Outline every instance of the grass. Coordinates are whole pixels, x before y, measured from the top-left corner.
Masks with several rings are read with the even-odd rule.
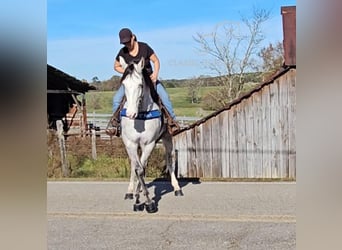
[[[71,137],[67,139],[67,157],[70,174],[69,178],[87,178],[100,180],[107,179],[128,179],[131,169],[129,159],[123,145],[122,141],[118,139],[113,141],[99,140],[97,144],[97,158],[92,160],[91,153],[91,143],[89,138]],[[59,146],[56,133],[50,132],[52,133],[48,133],[47,140],[48,148],[47,175],[48,179],[59,179],[63,178],[62,169],[62,165]],[[165,167],[165,149],[162,147],[157,147],[153,150],[147,165],[146,172],[146,176],[150,178],[155,178],[163,176],[163,171]]]
[[[127,178],[129,174],[130,170],[128,158],[117,158],[111,157],[104,155],[99,155],[96,160],[91,159],[87,158],[80,164],[73,164],[73,161],[69,160],[71,165],[72,173],[71,177],[89,177],[101,179],[106,178]],[[75,158],[75,156],[72,157]]]
[[[187,95],[188,90],[187,87],[178,87],[176,88],[168,88],[166,89],[169,94],[171,101],[173,105],[176,116],[180,116],[201,117],[205,116],[211,113],[213,111],[203,110],[201,103],[191,103],[188,98]],[[91,91],[86,94],[87,108],[87,112],[90,113],[94,112],[99,113],[112,113],[112,98],[116,91]],[[216,87],[202,87],[199,96],[202,97],[209,92],[218,88]]]

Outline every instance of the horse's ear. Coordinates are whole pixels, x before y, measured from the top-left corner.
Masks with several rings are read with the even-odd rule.
[[[139,71],[143,69],[144,67],[145,60],[143,56],[138,63],[137,65],[139,69]]]
[[[127,67],[128,66],[125,60],[122,56],[119,56],[119,61],[123,69],[125,70]]]

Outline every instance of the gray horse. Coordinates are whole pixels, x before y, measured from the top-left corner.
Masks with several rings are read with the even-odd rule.
[[[149,86],[145,82],[142,71],[144,67],[144,57],[137,63],[127,64],[124,59],[120,56],[120,63],[125,70],[121,80],[123,86],[124,84],[126,101],[121,114],[122,139],[129,157],[131,166],[131,171],[130,182],[124,199],[133,199],[134,183],[135,177],[138,179],[135,191],[136,200],[133,209],[135,211],[141,211],[145,208],[148,213],[156,212],[157,209],[154,201],[150,199],[148,190],[145,183],[144,178],[145,170],[149,156],[154,148],[157,140],[161,138],[166,150],[166,165],[171,177],[171,182],[176,196],[181,196],[183,194],[175,175],[174,166],[174,159],[172,137],[163,124],[162,119],[162,115],[158,105],[153,100]],[[146,201],[142,203],[139,199],[141,190],[146,197]],[[141,148],[141,155],[139,158],[138,149]]]

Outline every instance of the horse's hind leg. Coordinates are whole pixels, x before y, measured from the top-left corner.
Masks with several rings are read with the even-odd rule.
[[[162,138],[163,143],[165,147],[166,155],[166,162],[167,168],[169,172],[171,179],[171,183],[174,189],[174,192],[175,196],[183,196],[183,193],[180,187],[177,179],[175,175],[175,170],[173,156],[173,144],[171,135],[169,133],[165,133],[163,137]]]
[[[146,197],[145,205],[146,209],[147,212],[152,213],[157,211],[157,209],[154,201],[149,198],[149,193],[144,180],[144,171],[141,171],[141,169],[143,169],[141,165],[141,168],[139,168],[135,169],[136,174],[139,181],[139,185],[137,186],[136,199],[136,204],[140,204],[139,198],[140,186],[141,185],[143,192],[143,193]],[[136,206],[135,204],[134,209],[135,211]]]

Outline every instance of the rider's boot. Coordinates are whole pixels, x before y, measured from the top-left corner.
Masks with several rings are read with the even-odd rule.
[[[176,120],[172,118],[172,117],[161,101],[160,100],[159,105],[164,115],[166,122],[168,131],[172,136],[177,134],[181,128],[180,127],[180,126]]]
[[[107,126],[106,130],[106,134],[110,136],[115,136],[120,137],[121,133],[120,116],[119,118],[121,109],[119,107],[113,114]]]
[[[170,133],[172,136],[177,134],[180,130],[181,129],[180,126],[177,121],[170,116],[167,120],[169,134]]]

